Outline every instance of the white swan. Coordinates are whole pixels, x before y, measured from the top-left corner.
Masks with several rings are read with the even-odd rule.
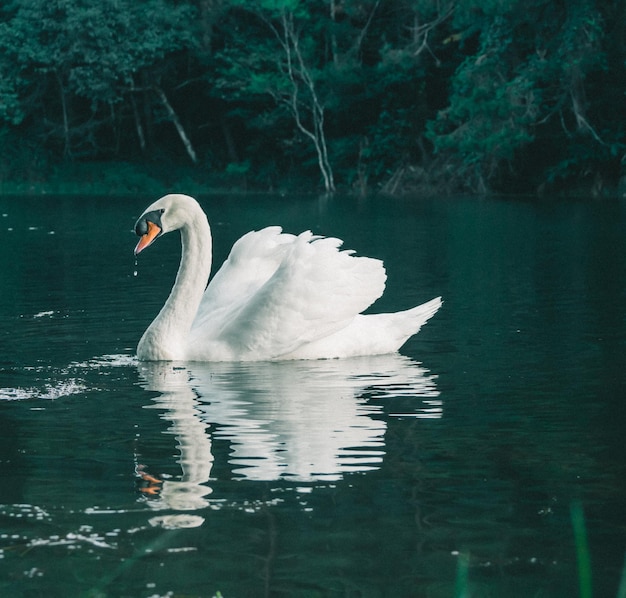
[[[440,297],[409,310],[394,313],[361,315],[384,291],[386,276],[382,261],[354,256],[352,251],[340,251],[341,240],[314,236],[309,230],[297,236],[283,233],[278,226],[248,233],[235,243],[228,258],[207,287],[212,258],[212,239],[207,217],[195,199],[185,195],[169,194],[150,205],[136,223],[135,230],[140,239],[135,249],[136,256],[162,234],[180,229],[182,245],[181,262],[173,288],[162,309],[143,335],[137,347],[139,360],[244,361],[332,358],[391,353],[396,351],[441,307]]]

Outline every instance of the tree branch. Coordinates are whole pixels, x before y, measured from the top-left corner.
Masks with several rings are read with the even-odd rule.
[[[154,88],[175,127],[188,155],[194,164],[197,164],[197,156],[189,138],[188,137],[181,122],[163,90],[160,86],[156,85]]]

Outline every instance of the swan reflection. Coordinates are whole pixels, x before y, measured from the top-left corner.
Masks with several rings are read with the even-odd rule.
[[[180,455],[179,462],[182,472],[179,480],[165,480],[152,507],[179,510],[196,510],[209,505],[214,442],[227,441],[230,445],[229,461],[232,478],[252,480],[288,480],[304,482],[337,480],[347,473],[377,469],[383,460],[387,409],[395,401],[401,401],[405,416],[436,417],[441,415],[442,408],[433,376],[415,362],[403,356],[395,354],[340,360],[277,362],[218,363],[149,362],[138,365],[145,389],[160,392],[149,406],[160,410],[162,418],[171,423],[169,430],[176,438]],[[411,406],[407,414],[407,397]]]

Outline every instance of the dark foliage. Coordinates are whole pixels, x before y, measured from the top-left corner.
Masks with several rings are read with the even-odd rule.
[[[340,188],[360,192],[531,192],[578,189],[600,194],[616,189],[623,175],[626,110],[626,9],[622,0],[523,1],[431,0],[262,0],[252,3],[238,0],[15,0],[0,6],[0,134],[4,149],[0,163],[0,183],[19,182],[36,187],[64,177],[87,177],[93,186],[131,188],[151,179],[156,185],[281,190],[309,181],[311,190]]]

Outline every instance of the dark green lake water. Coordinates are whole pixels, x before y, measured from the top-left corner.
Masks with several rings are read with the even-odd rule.
[[[569,509],[582,504],[588,537],[594,597],[618,597],[626,539],[626,203],[501,201],[476,199],[372,201],[271,198],[207,198],[202,202],[213,225],[217,262],[221,263],[234,240],[250,229],[278,223],[291,233],[303,230],[344,238],[346,247],[385,260],[389,277],[386,294],[374,307],[382,311],[405,308],[442,294],[445,306],[397,356],[340,361],[251,364],[139,365],[134,358],[136,343],[166,297],[179,261],[179,240],[169,234],[134,262],[131,228],[152,197],[108,198],[0,198],[0,597],[108,597],[292,597],[577,597],[579,569]],[[457,589],[458,573],[468,581]]]

